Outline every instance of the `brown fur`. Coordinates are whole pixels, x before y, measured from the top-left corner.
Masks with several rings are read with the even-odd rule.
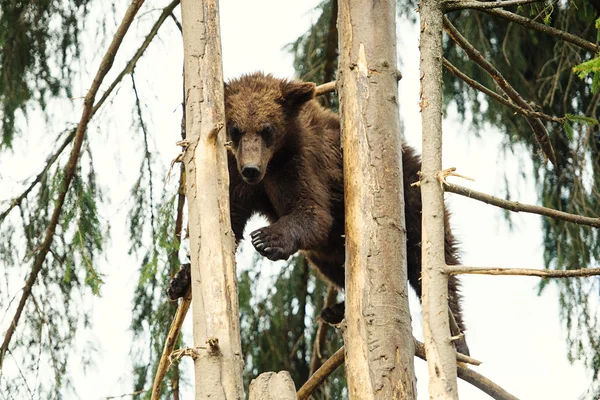
[[[271,224],[251,233],[252,242],[259,253],[272,260],[286,259],[300,249],[312,266],[333,283],[343,288],[345,255],[344,236],[344,193],[342,153],[340,147],[340,124],[337,114],[322,107],[314,99],[314,84],[281,80],[258,72],[230,81],[225,88],[225,106],[229,139],[233,142],[229,159],[231,220],[233,231],[238,242],[242,239],[243,230],[247,220],[255,213],[263,214]],[[411,147],[403,146],[403,163],[406,212],[408,280],[420,298],[421,292],[421,198],[419,188],[409,184],[419,180],[417,173],[421,166],[420,159]],[[450,307],[460,328],[464,329],[459,299],[457,279],[451,275],[449,286]],[[458,264],[456,242],[450,230],[446,215],[446,260],[448,264]],[[339,306],[330,319],[341,319]],[[468,352],[466,345],[461,352]]]

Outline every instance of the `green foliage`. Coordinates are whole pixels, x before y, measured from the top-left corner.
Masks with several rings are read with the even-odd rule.
[[[61,398],[63,393],[71,388],[70,374],[66,373],[70,358],[73,353],[75,334],[81,328],[90,328],[90,311],[89,303],[81,301],[88,296],[100,294],[103,275],[96,269],[96,258],[102,253],[107,237],[107,227],[98,214],[98,206],[102,201],[102,193],[97,184],[91,157],[85,158],[77,169],[67,196],[51,249],[38,277],[38,281],[26,306],[19,327],[20,331],[10,348],[14,361],[24,371],[38,371],[38,393],[47,393],[49,398]],[[25,201],[19,206],[20,216],[2,224],[2,231],[9,233],[9,242],[3,242],[0,246],[1,261],[6,277],[17,267],[34,262],[34,253],[46,236],[46,231],[58,192],[62,190],[63,170],[58,166],[41,181],[40,187],[33,201]],[[21,382],[14,384],[3,378],[0,382],[0,392],[9,393],[14,398],[30,398],[29,387]],[[8,296],[19,296],[20,292],[11,287],[8,291],[0,290],[0,304],[8,304]],[[90,342],[85,345],[85,354],[81,354],[85,366],[90,364],[90,353],[94,353],[95,343]],[[40,370],[49,372],[39,375]]]
[[[336,19],[336,14],[333,14],[333,0],[325,0],[314,10],[321,13],[316,22],[306,33],[302,35],[294,42],[286,46],[287,51],[294,55],[294,66],[296,73],[300,79],[314,82],[318,84],[326,83],[335,79],[335,71],[337,71],[337,32],[330,33],[330,28],[334,27]],[[326,96],[321,96],[326,105],[334,109],[338,109],[338,102],[336,94],[330,94]]]
[[[596,94],[600,86],[600,57],[597,57],[580,64],[573,67],[573,72],[577,74],[579,78],[583,80],[590,74],[592,75],[592,79],[591,86],[592,93]]]
[[[73,73],[73,62],[80,57],[79,35],[91,0],[72,0],[68,1],[52,0],[0,0],[0,121],[2,134],[0,142],[0,150],[4,147],[11,147],[16,128],[15,123],[16,112],[20,110],[25,114],[28,101],[34,101],[44,109],[48,98],[63,93],[71,98],[70,83]]]

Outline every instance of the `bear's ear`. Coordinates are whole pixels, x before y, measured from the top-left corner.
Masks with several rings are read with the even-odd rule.
[[[300,106],[313,98],[315,94],[315,89],[316,87],[314,83],[306,82],[282,82],[281,86],[282,98],[282,104],[287,108],[296,108]]]

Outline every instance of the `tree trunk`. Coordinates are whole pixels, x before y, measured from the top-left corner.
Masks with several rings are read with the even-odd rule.
[[[196,399],[243,399],[242,365],[236,274],[235,275],[234,241],[231,231],[228,188],[229,183],[225,143],[223,82],[218,7],[218,0],[184,0],[181,5],[184,47],[184,60],[186,99],[186,131],[188,144],[184,156],[188,205],[193,307],[193,331],[195,351],[195,379]]]
[[[422,302],[424,334],[429,376],[429,391],[430,399],[458,399],[457,387],[456,352],[450,340],[450,330],[448,312],[448,277],[445,271],[445,248],[444,207],[443,192],[437,177],[442,168],[442,62],[443,58],[442,41],[442,3],[438,0],[420,0],[420,22],[421,26],[420,47],[422,135],[422,173],[420,183],[422,199]]]
[[[406,266],[406,231],[405,227],[400,128],[397,97],[395,1],[348,0],[339,3],[338,23],[340,47],[339,89],[343,140],[346,207],[346,328],[344,334],[346,350],[346,367],[350,399],[414,399],[416,394],[413,359],[414,349],[408,301]]]

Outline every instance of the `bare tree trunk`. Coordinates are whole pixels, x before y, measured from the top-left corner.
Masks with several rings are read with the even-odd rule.
[[[438,0],[420,0],[420,22],[421,26],[420,45],[422,135],[423,145],[421,182],[422,208],[422,304],[425,345],[429,375],[429,391],[430,399],[458,399],[456,364],[456,352],[450,340],[450,331],[448,313],[448,277],[445,271],[446,267],[444,253],[445,248],[444,207],[443,192],[437,177],[442,167],[442,68],[443,53],[442,48],[442,3]]]
[[[405,226],[400,129],[397,96],[395,1],[348,0],[340,3],[338,18],[340,58],[339,82],[343,140],[346,207],[346,327],[344,334],[349,395],[351,399],[414,399],[416,394],[413,359],[414,347],[408,303],[406,264],[406,231]]]
[[[196,399],[243,399],[242,365],[237,292],[234,253],[234,241],[231,231],[228,188],[229,183],[225,143],[223,83],[218,8],[218,0],[184,0],[181,5],[184,46],[184,60],[186,99],[186,131],[188,144],[184,156],[186,176],[186,192],[188,203],[193,306],[193,331],[195,351],[195,377]]]

